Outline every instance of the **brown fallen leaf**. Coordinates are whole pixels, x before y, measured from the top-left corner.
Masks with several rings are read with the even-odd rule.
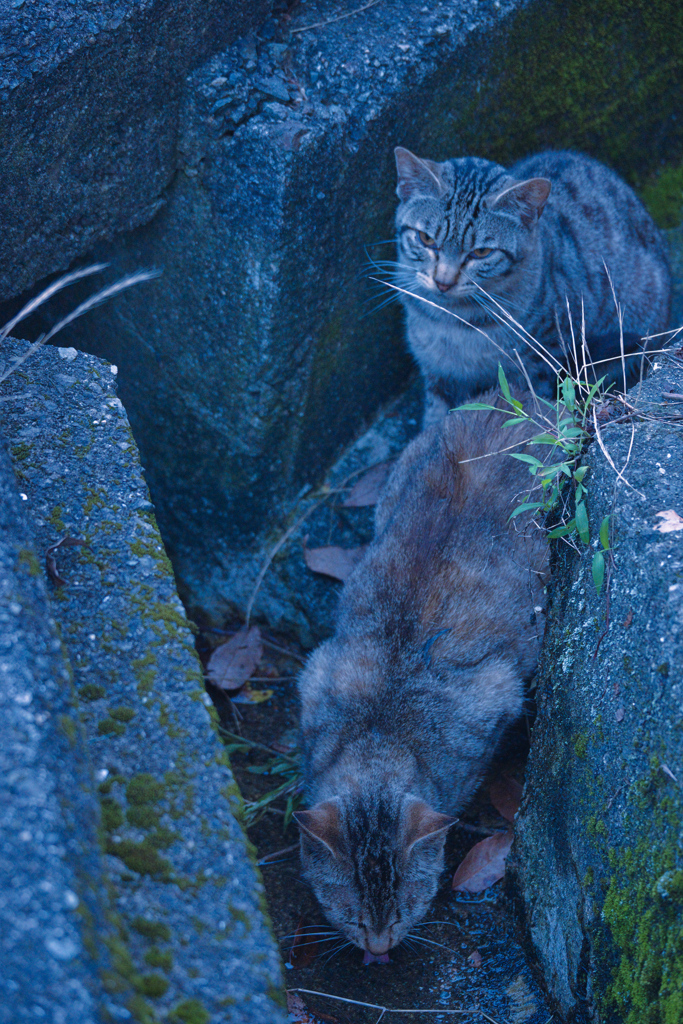
[[[84,540],[66,536],[61,539],[56,543],[47,548],[45,554],[46,564],[46,568],[49,578],[58,586],[65,585],[67,582],[59,573],[56,561],[55,554],[57,550],[63,547],[86,546],[90,545]]]
[[[372,467],[360,477],[343,502],[343,507],[363,507],[375,505],[385,485],[392,468],[391,462],[383,462]]]
[[[489,792],[491,803],[506,821],[512,822],[519,808],[523,790],[522,785],[515,779],[508,775],[504,775],[491,784]]]
[[[505,860],[511,848],[513,837],[512,828],[488,837],[476,844],[468,853],[454,874],[452,886],[453,890],[475,893],[481,892],[503,877],[505,872]]]
[[[481,954],[477,948],[467,958],[470,963],[476,968],[481,967],[482,962],[482,958]]]
[[[287,1009],[293,1024],[338,1024],[337,1018],[327,1014],[315,1013],[308,1008],[299,994],[293,990],[287,990],[286,994],[287,1002]]]
[[[662,522],[654,526],[655,530],[662,533],[668,533],[683,530],[683,519],[678,513],[673,510],[667,510],[656,513],[656,516],[662,518]]]
[[[631,625],[633,618],[633,610],[630,608],[622,624],[623,627],[627,628]]]
[[[329,576],[335,579],[345,581],[365,552],[367,545],[363,545],[355,548],[343,548],[336,546],[327,546],[316,548],[307,548],[305,545],[303,551],[306,564],[312,571]]]
[[[289,953],[288,965],[296,969],[304,968],[311,964],[320,951],[320,943],[319,939],[321,930],[319,926],[304,924],[304,919],[301,917]]]
[[[211,655],[207,668],[208,679],[214,686],[227,691],[239,689],[252,674],[262,658],[263,650],[259,628],[255,626],[248,628],[244,626],[225,643],[216,648]]]

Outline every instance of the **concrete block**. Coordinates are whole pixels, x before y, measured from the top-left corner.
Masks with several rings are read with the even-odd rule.
[[[114,6],[104,0],[46,0],[8,3],[0,5],[0,134],[2,138],[0,208],[0,299],[16,295],[47,274],[64,268],[99,241],[148,221],[164,202],[164,192],[175,174],[179,101],[187,73],[207,56],[263,23],[270,9],[270,0],[238,0],[227,5],[220,0],[190,0],[179,5],[171,0],[122,0]]]
[[[546,638],[538,678],[538,711],[512,859],[522,918],[528,928],[547,985],[559,1013],[568,1021],[606,1020],[620,1022],[678,1019],[681,1014],[683,909],[678,887],[683,879],[681,765],[683,750],[680,722],[683,693],[683,530],[663,531],[668,510],[683,517],[683,436],[679,403],[663,404],[662,393],[683,392],[683,360],[658,357],[659,367],[630,397],[644,418],[603,428],[604,444],[629,483],[620,482],[596,443],[589,450],[588,504],[592,537],[596,537],[604,516],[610,515],[614,561],[609,581],[598,596],[591,574],[592,548],[579,556],[564,544],[558,552]]]
[[[69,669],[49,606],[43,575],[4,443],[0,442],[0,964],[0,1022],[14,1024],[43,1019],[62,1024],[75,1020],[88,1024],[100,1022],[101,990],[99,971],[107,951],[93,948],[93,932],[103,924],[104,908],[101,859],[97,834],[99,814],[83,734],[74,705]]]
[[[99,790],[104,837],[105,864],[117,929],[112,946],[116,985],[129,986],[122,1008],[140,1020],[170,1013],[189,1003],[203,1022],[246,1024],[283,1021],[280,962],[263,908],[263,888],[239,820],[241,800],[214,726],[190,627],[176,592],[172,571],[161,543],[135,445],[110,364],[72,349],[48,348],[28,359],[2,386],[3,427],[39,552],[66,536],[87,540],[87,547],[63,547],[55,556],[64,585],[50,584],[51,602],[73,670],[76,697]],[[64,780],[72,789],[78,782],[67,769]],[[3,357],[22,350],[15,345]]]

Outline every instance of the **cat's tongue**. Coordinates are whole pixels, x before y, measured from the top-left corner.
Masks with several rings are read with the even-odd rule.
[[[364,953],[363,965],[368,965],[374,963],[381,963],[386,964],[390,963],[389,955],[386,953],[377,956],[366,950]]]

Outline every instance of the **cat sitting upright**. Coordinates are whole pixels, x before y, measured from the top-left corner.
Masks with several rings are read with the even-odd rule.
[[[407,341],[425,379],[425,426],[442,416],[448,409],[496,383],[499,361],[509,379],[526,387],[515,351],[519,352],[537,394],[554,399],[556,371],[524,342],[525,331],[562,365],[572,358],[568,303],[576,337],[580,337],[582,318],[596,376],[621,377],[621,363],[603,362],[620,356],[620,332],[614,295],[623,308],[623,335],[626,352],[641,354],[641,338],[667,329],[671,296],[671,279],[663,241],[647,211],[632,191],[614,172],[587,156],[571,152],[545,152],[520,161],[509,169],[487,160],[470,157],[437,162],[421,159],[401,147],[395,149],[400,203],[396,217],[399,268],[394,276],[397,284],[413,295],[400,294],[406,311]],[[626,360],[632,383],[640,370],[640,358]]]
[[[505,728],[522,713],[525,680],[534,672],[539,651],[548,551],[544,532],[523,515],[509,523],[510,512],[527,496],[531,480],[525,465],[498,450],[517,444],[517,451],[533,451],[528,423],[504,428],[505,412],[453,413],[428,429],[408,446],[391,474],[376,510],[376,536],[341,592],[336,634],[313,653],[299,680],[304,778],[310,810],[297,812],[305,874],[330,922],[365,952],[366,962],[386,955],[424,915],[436,891],[443,860],[445,834],[478,785]]]

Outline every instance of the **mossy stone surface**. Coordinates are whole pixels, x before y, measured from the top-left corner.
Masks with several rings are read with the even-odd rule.
[[[223,790],[235,784],[204,699],[195,700],[202,669],[154,518],[137,452],[109,364],[71,349],[46,348],[37,353],[2,385],[3,428],[12,444],[26,443],[18,461],[37,550],[44,550],[65,534],[88,540],[88,546],[58,551],[58,568],[67,582],[59,588],[48,582],[54,612],[72,668],[75,694],[82,693],[67,712],[55,705],[54,725],[64,744],[75,751],[84,736],[101,797],[103,851],[94,835],[92,855],[106,866],[111,919],[116,921],[117,938],[107,943],[117,956],[106,978],[113,1000],[141,1021],[158,1021],[184,1000],[200,999],[212,1024],[249,1024],[259,1018],[278,1024],[283,1015],[269,993],[281,983],[279,955],[260,905],[262,887],[249,846]],[[144,954],[163,941],[173,967],[167,977],[151,970]],[[251,907],[252,930],[245,939],[242,921],[231,914],[232,904]],[[22,352],[20,343],[5,343],[2,361]],[[31,581],[32,561],[25,559],[18,569]],[[219,1000],[232,995],[234,1006],[227,1014]],[[205,925],[197,936],[191,920],[198,915]],[[95,932],[95,946],[104,944],[103,933]],[[67,759],[63,782],[71,785]],[[214,979],[208,992],[201,978]]]
[[[629,485],[620,482],[595,443],[585,457],[591,469],[587,503],[594,537],[605,514],[612,516],[614,562],[607,592],[597,595],[591,573],[592,550],[579,557],[565,545],[558,548],[549,622],[538,679],[538,711],[522,808],[516,823],[515,885],[522,914],[550,990],[566,1020],[578,1023],[597,1018],[605,1024],[673,1024],[683,1018],[683,904],[681,900],[683,813],[682,779],[683,745],[680,711],[683,694],[683,532],[661,532],[663,510],[683,510],[683,435],[678,404],[662,402],[663,392],[683,392],[683,360],[659,357],[659,368],[629,398],[645,417],[629,425],[604,426],[603,440],[616,466],[622,468]]]

